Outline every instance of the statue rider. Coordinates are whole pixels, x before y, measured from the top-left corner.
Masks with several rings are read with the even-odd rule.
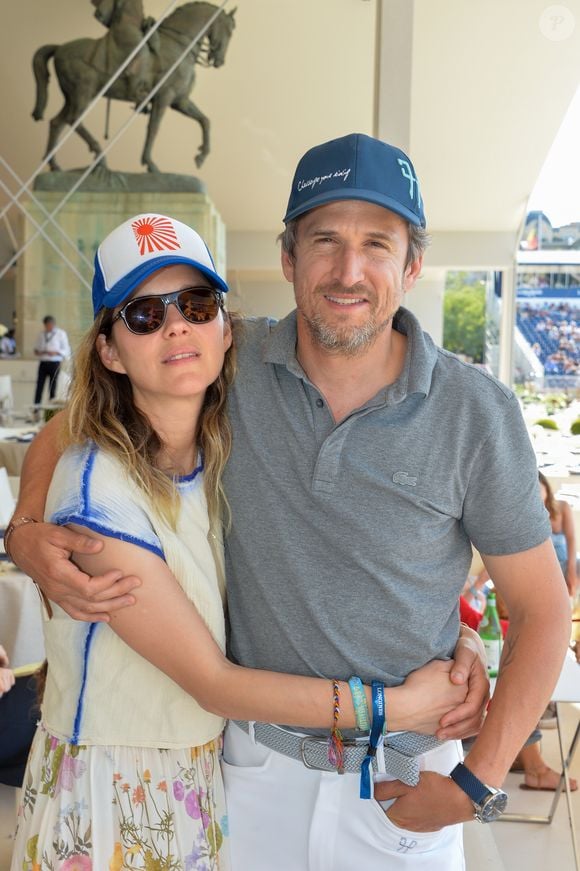
[[[130,52],[134,50],[147,32],[155,23],[155,19],[149,16],[145,17],[143,13],[142,0],[116,0],[112,14],[105,15],[102,8],[103,4],[102,0],[90,0],[95,7],[94,17],[109,30],[105,37],[97,43],[90,63],[110,76],[121,65]],[[152,85],[152,65],[151,52],[156,52],[159,47],[159,37],[157,31],[139,51],[124,72],[120,81],[126,83],[127,99],[134,101],[137,105],[147,97]]]

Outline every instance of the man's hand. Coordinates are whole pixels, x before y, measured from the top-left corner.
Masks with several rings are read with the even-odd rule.
[[[398,693],[404,692],[406,716],[400,711],[396,729],[412,731],[432,735],[438,728],[443,715],[465,702],[467,693],[467,684],[456,685],[450,679],[450,673],[454,665],[453,661],[434,660],[408,675],[402,687],[396,688]]]
[[[46,597],[60,606],[74,619],[92,622],[109,622],[111,612],[133,604],[135,600],[129,593],[142,582],[136,577],[124,577],[120,571],[112,570],[101,576],[92,577],[78,569],[70,560],[71,553],[94,554],[102,549],[102,542],[83,534],[51,524],[40,523],[22,525],[13,531],[10,541],[10,552],[15,563],[37,583]]]
[[[397,799],[386,812],[389,819],[398,827],[412,831],[421,832],[437,831],[446,826],[474,819],[474,807],[468,796],[449,778],[435,772],[422,771],[419,782],[414,788],[397,780],[376,782],[374,786],[374,797],[379,801]]]
[[[483,644],[477,633],[461,623],[461,633],[454,652],[454,665],[450,674],[450,680],[457,685],[467,684],[468,690],[465,702],[443,716],[440,721],[441,727],[435,734],[441,740],[463,738],[479,733],[489,699],[489,681]]]

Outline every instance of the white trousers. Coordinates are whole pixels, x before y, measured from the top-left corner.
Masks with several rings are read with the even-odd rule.
[[[465,871],[461,825],[449,826],[438,832],[418,833],[398,828],[388,818],[378,801],[359,799],[359,775],[324,772],[306,768],[301,761],[291,759],[256,743],[238,727],[230,723],[226,730],[222,765],[224,777],[231,839],[232,871],[380,871]],[[451,741],[420,757],[420,767],[447,775],[462,758],[460,742]]]

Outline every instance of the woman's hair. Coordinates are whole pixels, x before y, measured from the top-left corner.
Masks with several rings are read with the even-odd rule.
[[[546,496],[545,505],[548,511],[550,517],[553,521],[558,517],[559,511],[555,497],[547,478],[540,472],[538,472],[539,481],[544,487],[546,491]]]
[[[66,421],[63,431],[64,445],[79,444],[91,440],[101,449],[115,456],[169,525],[175,529],[179,506],[178,491],[174,480],[158,468],[158,456],[162,443],[146,416],[134,404],[131,384],[127,375],[112,372],[103,365],[96,347],[97,336],[102,333],[110,339],[113,311],[105,308],[98,316],[76,352]],[[198,424],[196,440],[204,465],[204,484],[211,525],[218,523],[221,511],[227,507],[221,484],[221,474],[231,450],[231,428],[226,413],[227,390],[234,378],[236,354],[233,341],[231,347],[226,351],[223,368],[218,377],[207,389]],[[242,322],[239,316],[224,313],[224,318],[233,328]]]

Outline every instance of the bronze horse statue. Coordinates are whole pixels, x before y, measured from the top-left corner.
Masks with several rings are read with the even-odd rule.
[[[53,56],[56,74],[66,103],[50,123],[50,130],[45,157],[54,149],[65,126],[74,124],[86,108],[151,27],[152,20],[143,18],[142,0],[90,0],[96,8],[95,17],[109,29],[101,39],[80,39],[60,45],[44,45],[34,54],[33,67],[37,85],[36,103],[33,113],[34,120],[41,120],[46,107],[49,76],[48,61]],[[151,156],[152,148],[165,110],[169,107],[197,121],[202,129],[202,141],[194,161],[199,168],[209,153],[209,120],[188,97],[195,80],[195,63],[218,67],[224,63],[226,51],[235,26],[235,8],[231,13],[220,12],[207,31],[203,39],[197,42],[151,99],[147,107],[150,114],[141,162],[149,172],[159,172]],[[194,37],[216,12],[218,7],[206,2],[189,2],[179,7],[161,23],[158,29],[104,95],[111,99],[141,103]],[[96,156],[102,153],[99,144],[82,123],[75,130]],[[50,170],[60,170],[54,156],[49,161]]]

